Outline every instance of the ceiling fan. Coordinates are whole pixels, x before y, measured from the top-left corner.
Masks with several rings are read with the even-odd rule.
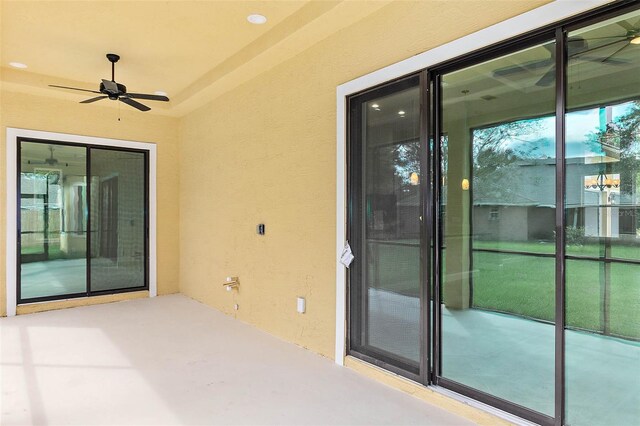
[[[151,94],[132,93],[127,91],[126,86],[115,81],[115,64],[120,58],[118,54],[108,53],[106,56],[111,63],[112,76],[111,80],[102,79],[99,87],[99,91],[90,90],[65,86],[49,85],[51,87],[74,90],[98,94],[99,96],[82,101],[79,103],[92,103],[103,99],[118,100],[141,111],[149,111],[151,108],[133,99],[140,99],[166,102],[170,100],[167,96]]]
[[[625,22],[617,23],[628,31],[622,36],[592,38],[588,40],[609,39],[613,38],[620,39],[603,45],[590,48],[587,39],[580,37],[572,37],[567,40],[567,54],[570,59],[591,62],[602,63],[615,66],[628,64],[628,62],[614,59],[613,57],[631,44],[640,44],[640,30],[634,28]],[[550,53],[550,57],[546,59],[531,61],[498,69],[493,71],[494,77],[507,77],[525,71],[534,71],[540,69],[547,69],[546,71],[535,84],[537,86],[546,87],[552,84],[555,79],[555,59],[556,53],[554,44],[546,44],[542,46]],[[613,45],[622,42],[627,42],[624,46],[607,56],[592,56],[591,52]]]
[[[53,146],[49,146],[50,155],[47,159],[46,157],[43,161],[37,161],[27,160],[27,164],[36,165],[42,165],[55,166],[59,164],[59,160],[54,157],[54,150]],[[64,166],[68,167],[69,163],[64,163],[63,162]]]
[[[640,19],[634,26],[625,21],[620,21],[615,23],[626,31],[624,35],[590,38],[590,40],[594,40],[617,39],[617,40],[611,42],[593,49],[594,50],[612,46],[619,43],[625,43],[611,54],[601,61],[603,62],[607,62],[611,60],[611,58],[630,46],[631,44],[636,45],[640,45]]]

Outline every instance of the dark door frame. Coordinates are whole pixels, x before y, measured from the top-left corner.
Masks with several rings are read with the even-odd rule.
[[[149,196],[149,150],[82,143],[17,136],[16,163],[16,185],[17,193],[16,216],[16,305],[22,304],[102,295],[109,294],[124,293],[145,290],[149,290],[149,207],[150,203]],[[87,288],[85,292],[23,299],[21,295],[21,265],[22,261],[21,248],[21,217],[20,213],[21,205],[21,148],[22,142],[59,145],[86,148],[86,164],[87,184],[86,188],[87,218],[86,258],[87,266],[86,284]],[[144,248],[144,285],[135,287],[97,291],[91,291],[91,175],[91,154],[92,150],[101,150],[123,152],[130,152],[143,154],[144,170],[144,224],[143,228]]]

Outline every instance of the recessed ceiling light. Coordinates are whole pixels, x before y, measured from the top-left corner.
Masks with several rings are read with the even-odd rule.
[[[263,24],[267,22],[267,18],[263,15],[257,14],[252,14],[248,16],[247,17],[248,22],[252,23],[253,24]]]
[[[405,111],[401,110],[399,112],[398,110],[398,114],[401,116],[404,116],[405,115]]]
[[[379,108],[379,105],[376,103],[372,104],[371,107],[375,109]]]
[[[11,62],[8,64],[12,67],[20,69],[26,69],[27,67],[27,65],[23,63],[17,62]]]
[[[154,94],[160,96],[167,96],[167,93],[164,91],[155,91]]]

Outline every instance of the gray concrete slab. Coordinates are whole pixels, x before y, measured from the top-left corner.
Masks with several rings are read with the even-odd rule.
[[[0,319],[0,425],[38,424],[117,425],[223,424],[233,425],[468,425],[469,421],[336,365],[330,360],[276,338],[180,295],[162,297],[40,313]]]

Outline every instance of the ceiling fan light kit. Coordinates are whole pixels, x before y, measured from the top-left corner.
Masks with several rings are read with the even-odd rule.
[[[120,101],[141,111],[149,111],[151,108],[135,100],[139,99],[168,102],[169,98],[164,95],[153,94],[133,93],[127,92],[126,85],[115,82],[115,65],[120,59],[119,55],[109,52],[106,56],[111,64],[112,77],[111,80],[102,79],[98,91],[72,87],[53,85],[48,85],[52,87],[94,93],[100,95],[80,102],[81,103],[92,103],[104,99]]]

